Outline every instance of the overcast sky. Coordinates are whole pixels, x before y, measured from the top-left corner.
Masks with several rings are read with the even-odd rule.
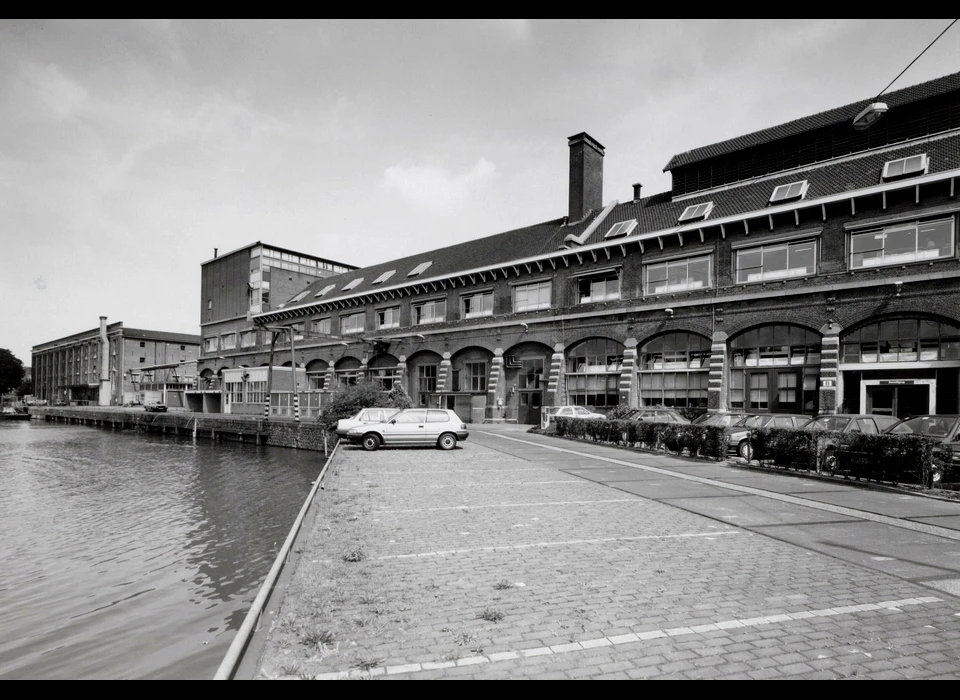
[[[200,262],[257,240],[361,266],[562,216],[567,212],[568,136],[585,130],[605,146],[604,202],[629,199],[633,182],[643,182],[645,195],[671,188],[662,168],[673,154],[875,95],[946,26],[949,20],[751,21],[541,20],[238,22],[24,22],[0,19],[0,289],[5,300],[0,342],[29,365],[30,346],[97,326],[101,313],[130,327],[199,333]],[[960,70],[960,27],[954,27],[896,83],[894,90]]]

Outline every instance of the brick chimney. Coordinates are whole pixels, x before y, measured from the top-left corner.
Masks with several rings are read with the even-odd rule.
[[[590,210],[598,210],[602,208],[603,188],[603,167],[604,147],[585,132],[569,137],[568,143],[570,155],[569,196],[569,222],[581,221]]]

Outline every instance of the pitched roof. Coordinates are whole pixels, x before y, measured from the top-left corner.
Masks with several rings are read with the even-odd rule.
[[[862,110],[877,98],[871,97],[845,106],[829,110],[748,134],[674,155],[664,168],[665,171],[705,160],[746,148],[764,144],[812,130],[851,120]],[[960,73],[954,73],[940,78],[885,94],[880,99],[891,108],[960,89]]]
[[[123,327],[123,335],[125,338],[150,340],[180,344],[192,344],[199,345],[202,339],[201,336],[197,335],[158,331],[129,328]]]
[[[806,200],[872,187],[881,184],[881,171],[887,161],[922,153],[928,153],[931,174],[960,168],[960,135],[952,135],[910,145],[847,158],[840,161],[793,171],[778,177],[767,177],[691,197],[674,200],[669,192],[654,194],[637,202],[631,201],[616,205],[581,245],[600,243],[612,226],[620,222],[638,219],[638,226],[631,231],[631,236],[677,228],[679,216],[687,206],[713,200],[715,206],[705,226],[713,219],[765,210],[775,187],[803,180],[809,181]],[[318,280],[311,284],[305,297],[299,303],[286,306],[284,310],[380,290],[395,280],[397,284],[417,284],[419,278],[407,278],[407,273],[422,263],[433,262],[425,277],[434,278],[456,275],[468,270],[485,269],[555,252],[563,246],[568,235],[580,236],[596,219],[601,212],[592,212],[584,220],[571,226],[558,219],[414,255]],[[389,269],[397,272],[385,285],[374,285],[373,281]],[[345,284],[361,276],[364,280],[354,288],[343,292]],[[315,294],[331,284],[336,286],[319,300]]]

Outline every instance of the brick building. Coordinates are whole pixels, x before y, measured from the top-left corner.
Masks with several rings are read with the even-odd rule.
[[[419,404],[454,407],[465,419],[537,422],[542,405],[583,404],[603,410],[618,404],[817,414],[842,411],[896,414],[960,412],[960,263],[957,245],[957,180],[960,175],[960,73],[884,95],[888,111],[867,129],[853,123],[867,100],[675,155],[664,168],[672,177],[672,190],[644,197],[638,184],[629,201],[603,203],[603,145],[585,133],[570,138],[569,210],[566,216],[512,231],[398,259],[314,282],[283,306],[252,315],[254,324],[295,326],[297,360],[318,392],[368,375],[387,389],[400,381]],[[268,362],[264,347],[245,360],[252,366]]]
[[[32,347],[32,364],[35,398],[53,403],[63,402],[106,406],[139,402],[140,384],[144,369],[162,365],[181,367],[180,374],[192,384],[195,380],[195,364],[199,355],[200,337],[193,335],[127,328],[120,322],[107,325],[107,317],[101,316],[99,327]]]
[[[262,363],[253,357],[269,340],[266,333],[252,322],[253,315],[283,306],[285,301],[295,297],[317,280],[354,270],[353,266],[262,243],[258,241],[226,254],[215,256],[201,265],[201,299],[200,324],[203,341],[198,365],[199,379],[197,390],[188,392],[188,400],[195,411],[221,412],[227,407],[223,375],[225,370],[258,366]]]

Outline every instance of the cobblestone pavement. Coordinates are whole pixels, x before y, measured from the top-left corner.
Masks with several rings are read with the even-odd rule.
[[[325,483],[317,519],[303,544],[303,556],[269,632],[257,677],[344,678],[951,678],[960,673],[960,598],[730,524],[565,473],[542,447],[525,446],[519,455],[498,448],[500,438],[474,434],[455,451],[346,449]],[[663,475],[637,473],[635,479],[664,479]]]

